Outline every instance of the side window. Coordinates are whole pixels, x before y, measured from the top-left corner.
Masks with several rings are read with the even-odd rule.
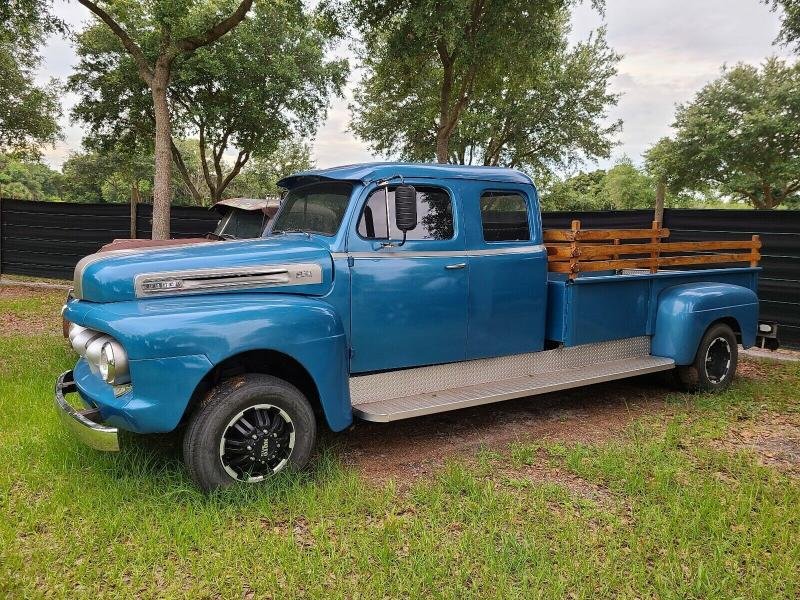
[[[530,241],[530,235],[527,203],[524,195],[514,192],[488,191],[482,194],[480,200],[480,207],[484,241],[489,242],[514,241]]]
[[[440,188],[430,187],[417,187],[417,208],[418,222],[417,227],[407,233],[406,240],[445,240],[452,239],[454,235],[452,201],[447,191]],[[362,212],[357,229],[360,236],[367,239],[388,239],[385,193],[384,187],[371,192]],[[394,189],[389,187],[389,230],[393,240],[402,239],[402,233],[396,228],[394,209]]]

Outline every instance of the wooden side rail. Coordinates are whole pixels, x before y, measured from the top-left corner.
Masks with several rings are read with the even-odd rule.
[[[757,266],[761,257],[759,251],[761,247],[759,236],[755,235],[750,240],[740,241],[674,242],[661,241],[669,236],[669,230],[662,227],[660,223],[654,222],[651,229],[605,230],[581,230],[580,221],[575,220],[570,230],[545,230],[544,238],[548,253],[549,271],[567,273],[572,280],[581,272],[630,269],[647,269],[654,274],[661,267],[695,265],[703,265],[746,262],[752,267]],[[623,240],[634,242],[623,244]],[[643,243],[637,240],[650,240]],[[664,252],[672,255],[663,256]]]

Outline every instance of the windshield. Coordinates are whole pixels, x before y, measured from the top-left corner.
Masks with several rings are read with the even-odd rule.
[[[304,186],[290,191],[284,199],[271,231],[275,233],[293,231],[301,231],[309,233],[316,233],[328,236],[336,235],[348,205],[353,184],[348,182],[323,182]]]
[[[213,235],[223,239],[243,239],[256,238],[261,236],[267,221],[266,215],[261,211],[247,211],[233,208],[220,220]]]

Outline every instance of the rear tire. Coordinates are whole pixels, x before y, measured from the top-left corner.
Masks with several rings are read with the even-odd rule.
[[[225,381],[215,388],[190,420],[183,442],[184,461],[191,477],[203,491],[208,492],[238,483],[261,483],[284,469],[302,469],[309,461],[316,439],[316,422],[311,405],[299,390],[287,382],[272,376],[260,374],[249,374]]]
[[[675,372],[676,380],[680,388],[686,391],[721,392],[729,387],[735,375],[738,362],[738,347],[736,337],[731,327],[723,323],[718,323],[710,327],[703,336],[692,364],[676,367]]]

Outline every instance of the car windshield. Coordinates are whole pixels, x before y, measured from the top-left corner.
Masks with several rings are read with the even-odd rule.
[[[353,184],[348,182],[323,182],[308,185],[291,190],[284,199],[271,231],[272,234],[295,231],[300,231],[308,233],[316,233],[328,236],[336,235],[348,205]]]
[[[219,222],[213,236],[223,239],[243,239],[256,238],[261,236],[267,221],[266,215],[261,211],[247,211],[234,208],[229,211]]]

